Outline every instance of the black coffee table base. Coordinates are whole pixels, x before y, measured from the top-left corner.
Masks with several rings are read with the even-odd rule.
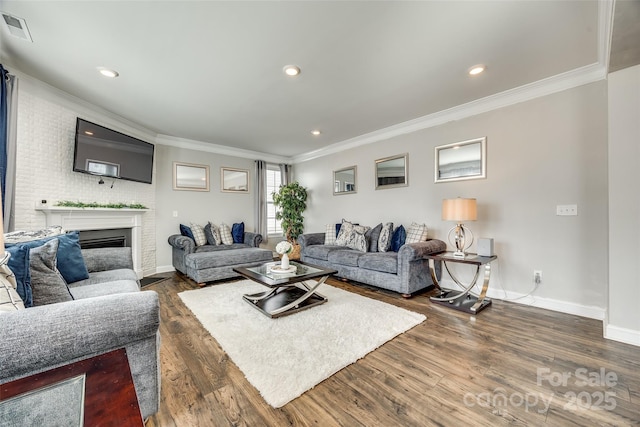
[[[290,287],[288,288],[278,288],[275,292],[271,291],[263,292],[255,294],[245,295],[243,297],[249,304],[270,318],[275,318],[295,313],[321,304],[325,303],[328,299],[317,293],[313,293],[305,298],[303,297],[310,292],[296,287]]]

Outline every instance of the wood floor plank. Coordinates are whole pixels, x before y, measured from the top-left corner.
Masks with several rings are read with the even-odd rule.
[[[327,284],[426,315],[426,321],[383,345],[354,364],[350,365],[281,408],[270,407],[218,344],[184,305],[177,294],[185,290],[198,289],[198,285],[177,274],[170,279],[146,287],[159,293],[161,308],[161,361],[162,383],[160,411],[148,420],[147,427],[172,426],[451,426],[494,426],[507,425],[540,426],[640,425],[640,348],[602,339],[602,322],[513,303],[494,300],[493,305],[474,317],[430,302],[428,292],[406,299],[391,292],[330,279]],[[618,374],[618,382],[612,386],[588,386],[576,388],[575,382],[557,386],[538,379],[538,368],[555,375],[582,369],[594,373],[603,367]],[[616,407],[609,410],[582,408],[571,410],[571,393],[587,392],[594,396],[606,392],[615,393]],[[536,406],[526,407],[517,396],[551,399],[548,409],[539,400]]]

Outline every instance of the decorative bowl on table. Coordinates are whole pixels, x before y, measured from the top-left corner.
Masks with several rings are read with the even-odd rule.
[[[283,268],[280,263],[278,263],[273,265],[269,268],[272,273],[283,274],[291,273],[295,273],[297,269],[297,267],[293,265],[291,265],[287,268]]]

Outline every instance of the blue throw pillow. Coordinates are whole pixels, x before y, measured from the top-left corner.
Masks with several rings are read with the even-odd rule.
[[[29,251],[29,247],[22,244],[15,244],[13,245],[7,245],[6,250],[10,255],[8,263],[8,267],[15,275],[17,287],[16,291],[23,301],[26,308],[33,306],[32,292],[30,284]]]
[[[402,225],[399,226],[399,227],[395,229],[392,237],[391,246],[391,250],[394,252],[398,252],[401,247],[405,244],[406,235],[406,231]]]
[[[195,241],[195,239],[191,230],[191,228],[183,224],[180,224],[180,231],[181,235],[188,237]]]
[[[79,240],[79,231],[73,231],[66,234],[55,236],[51,236],[43,239],[20,243],[19,245],[23,245],[30,249],[41,246],[53,239],[59,239],[59,245],[57,255],[57,266],[58,270],[67,283],[72,283],[90,278],[82,255]],[[29,276],[29,284],[30,282],[30,274]]]
[[[231,235],[232,233],[233,242],[236,243],[244,243],[244,222],[240,222],[242,223],[234,223],[232,226]]]

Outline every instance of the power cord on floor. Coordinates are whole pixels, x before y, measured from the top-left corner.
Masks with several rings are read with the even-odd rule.
[[[516,298],[507,298],[508,294],[502,285],[501,274],[501,267],[498,270],[498,284],[500,288],[504,294],[504,298],[500,299],[503,301],[512,302],[516,302],[525,298],[529,297],[533,297],[532,295],[538,288],[541,282],[539,276],[535,277],[533,288],[527,293]],[[495,263],[499,268],[499,259],[496,259]]]

